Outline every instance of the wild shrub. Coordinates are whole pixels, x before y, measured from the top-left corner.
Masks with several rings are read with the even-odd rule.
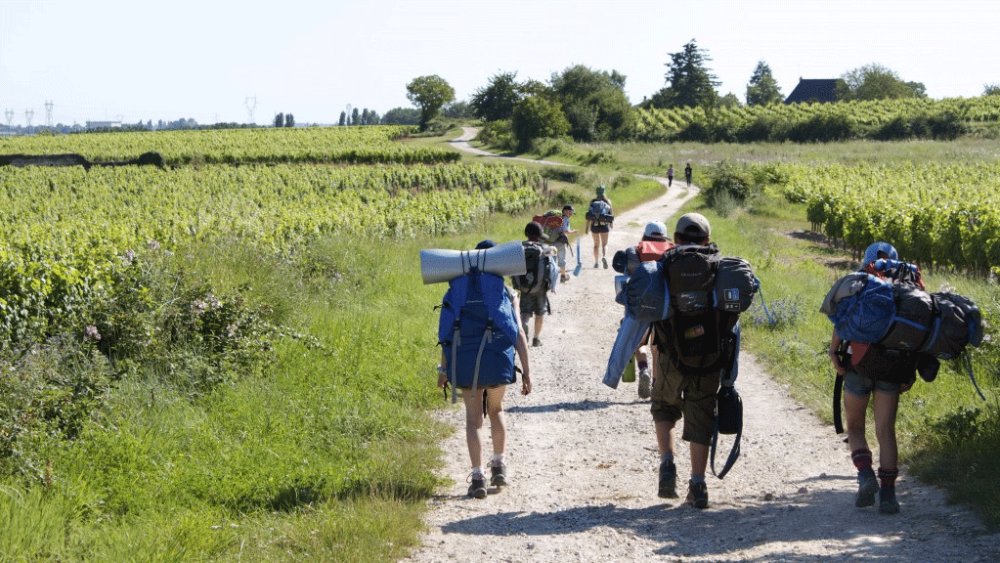
[[[720,213],[724,210],[730,212],[737,207],[744,206],[754,195],[760,191],[760,186],[755,180],[751,167],[745,164],[739,164],[728,161],[724,161],[712,167],[708,172],[709,184],[703,194],[709,206],[719,209]]]

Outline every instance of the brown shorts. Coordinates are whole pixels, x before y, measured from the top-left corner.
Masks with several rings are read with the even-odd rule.
[[[709,446],[714,431],[716,398],[720,383],[720,374],[713,374],[694,376],[685,376],[679,373],[671,363],[668,355],[662,353],[658,355],[660,374],[654,381],[651,393],[651,412],[655,422],[675,422],[683,417],[685,420],[682,440]]]

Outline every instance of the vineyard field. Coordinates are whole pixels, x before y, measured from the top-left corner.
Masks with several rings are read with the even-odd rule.
[[[983,274],[1000,262],[1000,163],[955,164],[928,163],[919,165],[907,164],[831,165],[811,166],[785,164],[769,165],[774,175],[784,179],[786,199],[806,203],[808,220],[820,231],[858,253],[874,240],[890,240],[905,258],[930,266],[941,266]]]
[[[637,138],[648,141],[661,141],[684,137],[687,129],[696,125],[715,141],[832,140],[854,138],[948,137],[954,132],[948,128],[955,124],[965,127],[1000,124],[1000,96],[984,96],[977,98],[876,100],[828,103],[775,104],[764,106],[719,107],[713,110],[697,107],[637,109]],[[830,138],[811,139],[807,137],[817,130]]]
[[[126,161],[146,152],[158,152],[168,165],[205,164],[286,163],[346,163],[353,164],[398,163],[404,164],[453,162],[459,159],[458,153],[445,149],[411,146],[396,140],[414,130],[409,126],[366,126],[361,127],[266,128],[147,132],[96,133],[63,135],[43,135],[0,138],[0,154],[43,154],[78,153],[93,162]]]

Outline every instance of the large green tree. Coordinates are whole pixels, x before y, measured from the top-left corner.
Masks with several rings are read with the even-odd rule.
[[[487,85],[479,89],[473,94],[470,104],[476,117],[488,121],[507,119],[511,118],[515,105],[523,98],[523,87],[516,80],[516,72],[502,72],[491,77]]]
[[[895,71],[876,63],[872,63],[849,71],[842,76],[843,84],[837,96],[842,99],[857,100],[895,99],[902,98],[926,98],[926,88],[922,83],[903,81]]]
[[[413,103],[420,108],[421,113],[420,120],[420,130],[425,130],[428,124],[439,112],[443,105],[456,99],[454,89],[442,78],[436,75],[428,75],[415,78],[407,86],[407,98]]]
[[[650,103],[653,107],[712,106],[717,102],[718,96],[716,88],[720,83],[707,66],[711,59],[707,52],[697,46],[696,42],[693,38],[679,52],[670,54],[670,62],[666,63],[667,69],[666,77],[667,86],[652,96]]]
[[[770,67],[765,61],[761,60],[758,63],[748,83],[746,93],[746,103],[749,105],[765,105],[781,102],[784,97],[772,74]]]
[[[552,94],[561,104],[570,125],[569,133],[578,141],[615,140],[626,138],[632,130],[633,116],[632,107],[624,92],[625,76],[615,71],[609,72],[593,70],[583,65],[576,65],[552,76],[551,85]]]
[[[513,112],[511,122],[512,132],[517,143],[518,150],[523,151],[528,150],[535,139],[542,138],[554,138],[566,135],[570,128],[570,125],[558,102],[550,99],[546,96],[531,96],[523,100],[516,105]]]

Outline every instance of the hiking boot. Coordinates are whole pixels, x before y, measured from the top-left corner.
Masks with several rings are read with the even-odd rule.
[[[707,508],[708,502],[707,484],[705,482],[697,483],[689,481],[689,487],[686,499],[686,502],[695,508],[702,509]]]
[[[468,489],[468,496],[479,499],[484,499],[487,495],[487,491],[485,483],[485,477],[481,474],[472,474],[469,488]]]
[[[900,510],[900,506],[895,496],[895,487],[886,487],[879,490],[879,512],[885,514],[897,514]]]
[[[538,337],[534,337],[532,340],[532,345],[533,347],[537,347],[541,346],[541,342],[539,338]]]
[[[507,486],[506,471],[506,465],[501,464],[490,466],[491,474],[490,485],[496,487],[502,487]]]
[[[643,399],[648,399],[651,395],[651,378],[648,367],[640,370],[639,375],[638,396]]]
[[[569,275],[567,274],[561,274],[560,279],[562,283],[568,282],[570,279]]]
[[[608,269],[608,262],[606,258],[607,257],[602,257],[603,268],[606,269]]]
[[[862,469],[858,474],[858,480],[859,486],[855,503],[855,507],[865,507],[875,505],[875,496],[879,491],[878,481],[874,471],[870,468]]]
[[[674,462],[666,463],[661,463],[659,469],[658,492],[658,497],[663,498],[679,498],[676,489],[676,468]]]

